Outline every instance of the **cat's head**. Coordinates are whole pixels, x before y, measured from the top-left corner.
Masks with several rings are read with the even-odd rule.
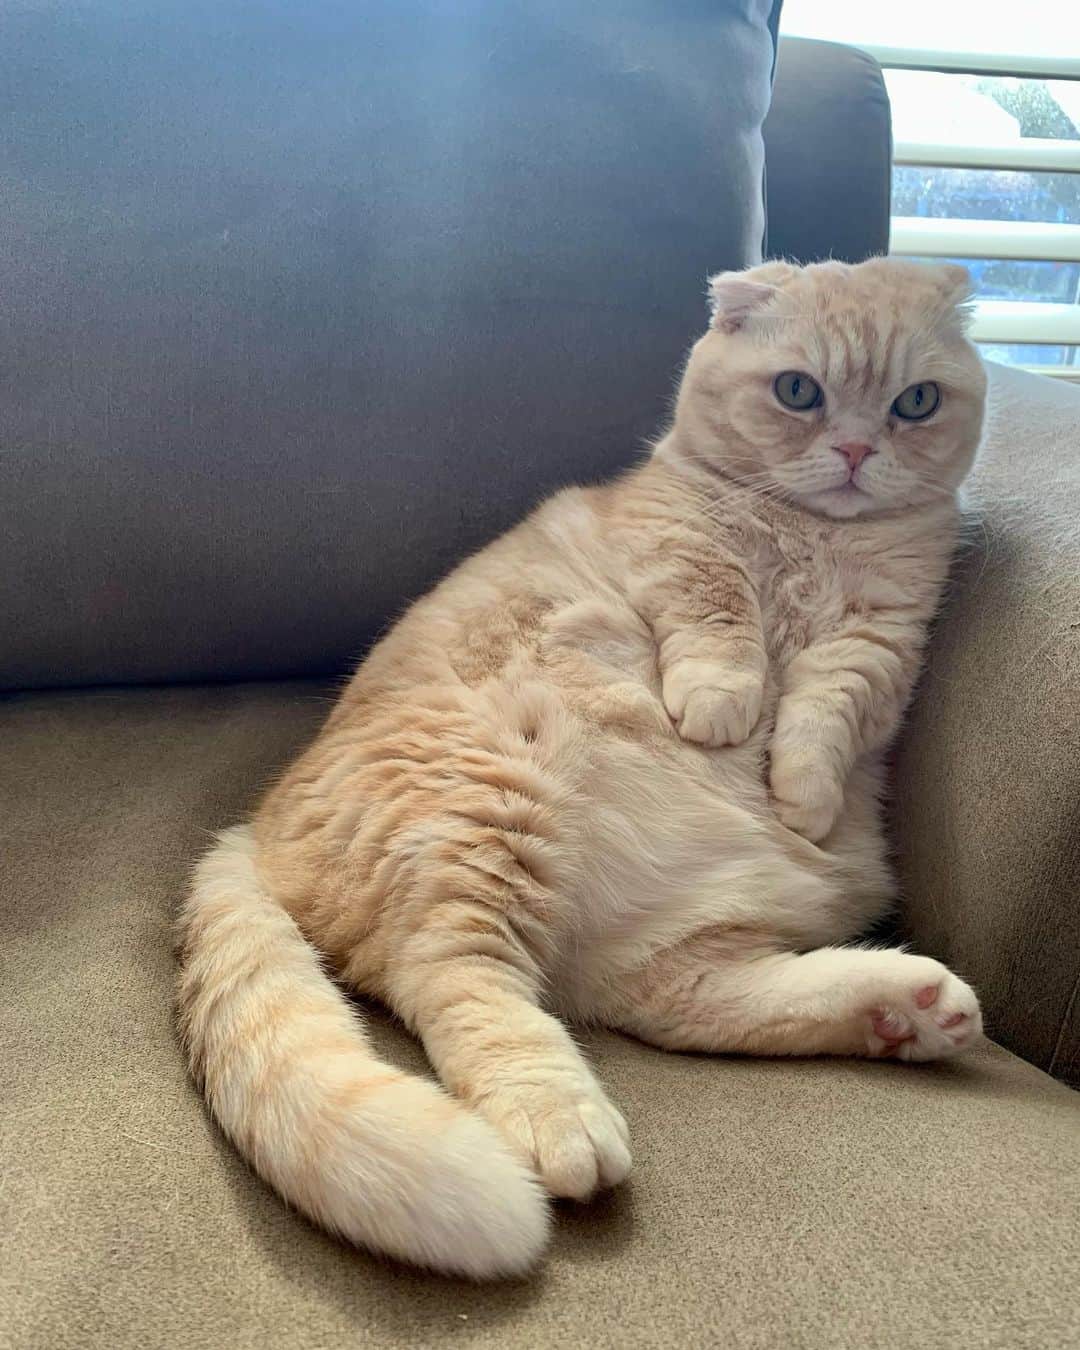
[[[840,519],[914,508],[952,497],[972,463],[981,433],[986,383],[982,362],[965,332],[971,288],[966,269],[877,258],[855,265],[830,262],[801,267],[777,261],[741,272],[721,273],[709,282],[713,324],[692,352],[678,397],[674,440],[683,453],[725,477],[780,494],[817,513]]]

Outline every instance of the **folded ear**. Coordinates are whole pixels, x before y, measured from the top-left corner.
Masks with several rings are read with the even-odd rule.
[[[965,266],[953,263],[938,264],[938,271],[943,283],[943,288],[949,300],[954,303],[963,303],[970,297],[972,289],[972,283],[969,271]]]
[[[936,270],[940,279],[940,294],[945,304],[955,310],[961,328],[966,330],[972,320],[974,309],[973,283],[968,269],[960,264],[947,263],[937,265]]]
[[[742,272],[725,272],[717,274],[708,280],[708,293],[713,327],[728,334],[736,332],[750,316],[764,309],[773,299],[777,293],[777,287],[752,279]]]

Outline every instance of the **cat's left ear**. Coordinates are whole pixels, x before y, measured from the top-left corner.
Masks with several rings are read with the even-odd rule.
[[[973,283],[968,269],[960,264],[947,263],[936,265],[941,282],[940,292],[946,305],[955,310],[962,328],[966,328],[970,322],[973,315],[974,304]]]
[[[968,269],[961,264],[947,263],[938,265],[938,270],[941,277],[946,298],[952,303],[961,304],[970,298],[972,290],[972,282]]]
[[[708,284],[708,295],[713,327],[722,332],[732,334],[742,327],[748,318],[764,309],[776,296],[777,288],[759,281],[755,281],[742,272],[722,272],[710,278]]]

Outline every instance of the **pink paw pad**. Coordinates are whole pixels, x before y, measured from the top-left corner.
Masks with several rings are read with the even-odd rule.
[[[933,1005],[937,1000],[939,995],[940,989],[938,985],[928,985],[916,991],[914,998],[914,1002],[919,1009],[925,1009]]]
[[[950,1015],[936,1018],[937,1025],[944,1029],[952,1028],[956,1026],[967,1019],[967,1014],[961,1011],[959,1011]]]
[[[889,1013],[875,1012],[872,1016],[872,1025],[874,1033],[881,1039],[891,1044],[899,1044],[914,1038],[915,1034],[895,1013]]]

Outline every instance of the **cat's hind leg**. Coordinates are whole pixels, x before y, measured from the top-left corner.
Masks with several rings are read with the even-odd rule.
[[[394,1008],[420,1037],[444,1085],[492,1123],[536,1172],[551,1195],[580,1199],[622,1181],[630,1167],[627,1127],[619,1111],[612,1106],[565,1027],[541,1007],[542,973],[515,929],[498,894],[501,886],[493,877],[489,884],[496,894],[484,898],[483,874],[477,870],[477,893],[457,899],[451,893],[431,910],[429,921],[405,941],[389,973],[389,996]]]
[[[936,960],[899,951],[830,946],[802,953],[782,949],[758,932],[714,929],[696,934],[680,944],[657,953],[644,968],[622,979],[616,1025],[644,1040],[669,1049],[771,1055],[855,1055],[925,1061],[951,1056],[969,1047],[981,1033],[979,1002],[970,987]]]

